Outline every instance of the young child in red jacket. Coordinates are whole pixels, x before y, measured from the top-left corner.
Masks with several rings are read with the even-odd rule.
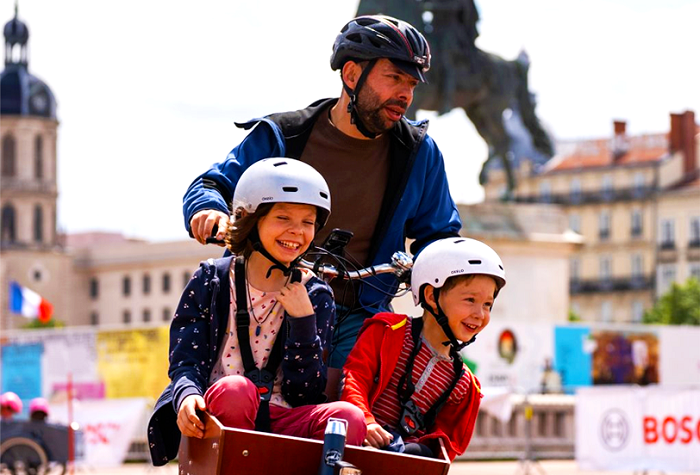
[[[473,432],[481,397],[479,382],[462,361],[458,351],[473,341],[489,322],[494,299],[505,284],[505,272],[499,256],[488,245],[475,240],[461,237],[440,240],[428,245],[416,259],[412,272],[411,284],[414,302],[424,308],[422,319],[389,313],[380,313],[366,321],[344,367],[344,385],[341,399],[355,404],[364,412],[367,425],[367,434],[364,444],[376,448],[432,457],[438,455],[439,440],[443,441],[450,460],[465,452]]]

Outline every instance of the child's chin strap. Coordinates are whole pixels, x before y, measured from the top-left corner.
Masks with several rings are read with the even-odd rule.
[[[299,269],[296,268],[297,263],[302,259],[303,254],[298,257],[287,266],[284,265],[275,258],[266,250],[261,241],[256,228],[248,235],[254,250],[262,254],[266,258],[274,263],[268,270],[266,274],[266,278],[269,278],[273,270],[277,269],[281,270],[284,275],[289,276],[291,272],[294,281],[299,281],[301,276]],[[314,247],[312,242],[308,249],[310,249]]]
[[[449,325],[448,319],[441,307],[439,303],[440,288],[434,288],[433,291],[437,310],[437,314],[421,297],[421,302],[423,309],[430,313],[436,320],[449,340],[442,343],[445,346],[452,346],[454,350],[458,352],[467,346],[476,341],[476,333],[468,342],[461,342],[456,338]]]

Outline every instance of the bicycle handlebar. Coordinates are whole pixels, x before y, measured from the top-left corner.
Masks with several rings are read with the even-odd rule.
[[[348,270],[338,269],[333,265],[311,262],[303,259],[298,262],[299,267],[305,268],[313,271],[322,277],[337,278],[342,278],[350,280],[361,279],[381,274],[391,273],[395,275],[400,282],[408,282],[413,262],[412,258],[406,253],[401,251],[397,251],[392,255],[390,264],[381,264],[355,270]]]

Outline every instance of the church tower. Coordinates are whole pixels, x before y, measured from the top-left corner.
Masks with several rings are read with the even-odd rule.
[[[2,285],[1,294],[0,329],[14,328],[27,322],[8,313],[8,281],[14,280],[40,294],[54,305],[57,314],[68,290],[65,278],[69,260],[62,251],[57,234],[57,131],[56,100],[48,85],[29,72],[28,42],[29,32],[27,25],[19,19],[15,5],[15,16],[4,26],[5,52],[5,67],[0,76],[0,249],[2,256],[0,266]]]

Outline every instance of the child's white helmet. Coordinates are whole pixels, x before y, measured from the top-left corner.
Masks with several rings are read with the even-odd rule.
[[[411,289],[415,305],[419,305],[421,301],[421,289],[425,284],[429,284],[436,288],[442,287],[448,278],[460,275],[481,274],[492,276],[497,284],[497,292],[506,284],[504,267],[498,254],[489,246],[479,241],[463,237],[455,237],[438,240],[425,247],[416,258],[411,272]]]
[[[298,160],[283,157],[262,159],[248,167],[241,176],[235,188],[233,200],[234,211],[236,206],[242,206],[249,213],[255,212],[260,204],[281,202],[314,205],[318,208],[317,220],[320,228],[324,226],[330,214],[330,194],[328,186],[322,175],[311,166]]]

